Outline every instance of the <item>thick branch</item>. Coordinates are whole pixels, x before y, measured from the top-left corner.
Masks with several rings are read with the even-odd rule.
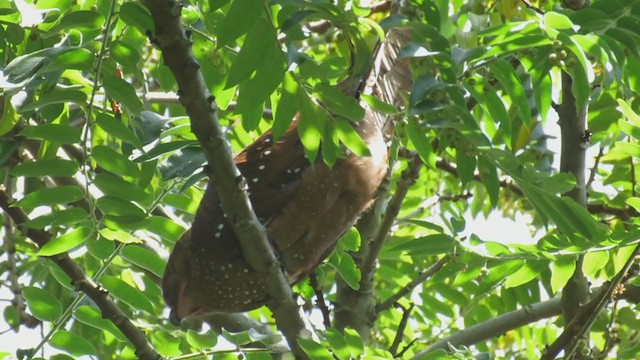
[[[75,287],[79,290],[87,294],[96,304],[100,309],[104,317],[113,322],[118,328],[129,340],[135,348],[138,358],[143,359],[159,359],[160,357],[155,351],[141,330],[134,326],[128,318],[111,300],[106,291],[94,283],[87,277],[82,268],[78,265],[65,253],[47,258],[55,262],[71,279]],[[18,207],[11,206],[13,202],[3,187],[0,190],[0,208],[11,217],[14,222],[19,226],[29,220],[28,216]],[[34,229],[24,229],[25,234],[40,247],[43,246],[51,240],[51,235],[47,232]]]
[[[304,357],[305,353],[298,347],[296,339],[304,329],[304,324],[300,316],[290,287],[266,235],[266,231],[253,212],[246,190],[247,186],[246,182],[235,165],[230,147],[218,121],[215,99],[209,93],[202,74],[180,19],[181,6],[177,1],[148,0],[144,2],[149,9],[155,24],[155,41],[161,48],[165,62],[175,76],[179,89],[180,100],[190,118],[192,130],[198,139],[209,163],[210,186],[215,186],[223,208],[228,217],[239,240],[244,256],[251,267],[259,272],[267,274],[267,287],[269,294],[274,300],[269,306],[275,316],[278,325],[285,335],[292,349],[297,356]]]
[[[504,314],[484,322],[475,325],[458,332],[447,338],[441,340],[427,348],[417,353],[414,358],[417,359],[429,353],[439,349],[448,349],[448,343],[455,347],[463,346],[469,346],[476,343],[487,340],[504,333],[510,330],[524,326],[533,322],[561,314],[560,300],[558,297],[550,300],[536,304]]]
[[[571,322],[567,324],[562,334],[550,345],[544,351],[541,360],[551,360],[557,358],[558,354],[563,350],[565,351],[565,358],[570,358],[578,345],[578,341],[583,335],[587,333],[597,317],[607,304],[611,301],[614,294],[621,284],[623,284],[627,276],[635,261],[635,257],[640,253],[640,244],[634,250],[628,260],[620,271],[609,283],[602,287],[592,299],[585,305],[579,308]]]
[[[560,315],[562,311],[560,296],[552,299],[534,304],[502,315],[482,323],[477,324],[456,333],[422,350],[415,355],[413,359],[420,359],[429,353],[439,349],[447,349],[449,343],[455,347],[464,346],[469,346],[501,335],[508,331],[513,330],[533,322]],[[625,292],[620,295],[620,298],[635,304],[640,303],[640,287],[634,286],[628,286]]]
[[[361,288],[372,281],[375,270],[375,263],[379,253],[398,215],[404,200],[410,188],[419,176],[423,163],[419,156],[415,155],[409,163],[408,167],[403,173],[398,182],[396,190],[388,205],[377,234],[373,240],[363,261],[360,267],[361,273]]]
[[[572,91],[573,83],[571,76],[563,70],[562,77],[562,103],[557,107],[561,134],[561,148],[560,171],[569,173],[574,176],[576,182],[575,186],[567,195],[585,208],[587,204],[585,171],[586,173],[586,152],[588,137],[585,136],[588,106],[588,102],[580,106]],[[584,258],[582,255],[577,258],[574,272],[563,289],[561,302],[566,325],[571,323],[580,307],[588,301],[589,293],[589,284],[582,270]],[[576,337],[583,336],[587,333],[575,333]],[[567,325],[564,334],[569,330]]]

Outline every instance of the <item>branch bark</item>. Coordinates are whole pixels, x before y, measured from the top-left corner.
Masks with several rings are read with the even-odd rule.
[[[572,174],[575,178],[576,184],[574,188],[566,194],[583,207],[587,207],[586,184],[585,174],[586,170],[586,149],[588,145],[585,135],[588,107],[588,101],[582,105],[578,104],[577,100],[572,91],[573,81],[569,73],[562,71],[562,103],[557,107],[561,134],[561,152],[560,171]],[[581,255],[576,258],[576,267],[573,274],[564,287],[561,300],[565,324],[565,334],[569,329],[569,325],[572,321],[581,307],[588,302],[589,294],[589,283],[583,273],[582,268],[585,256]],[[585,336],[585,331],[581,334],[576,333],[575,336]]]
[[[209,92],[192,50],[190,41],[181,22],[181,4],[175,1],[146,0],[145,4],[149,9],[155,24],[155,43],[159,45],[163,54],[163,59],[174,75],[178,84],[180,100],[190,118],[192,129],[197,138],[210,165],[208,169],[210,181],[209,186],[215,186],[223,208],[228,217],[239,240],[244,256],[249,264],[257,271],[267,274],[267,287],[270,297],[274,299],[268,306],[275,316],[278,326],[285,336],[293,352],[299,357],[306,357],[305,353],[298,345],[296,339],[303,334],[305,327],[294,299],[292,291],[283,273],[279,262],[269,242],[264,228],[254,213],[246,191],[247,187],[246,182],[235,165],[230,147],[218,121],[217,108],[214,98]]]

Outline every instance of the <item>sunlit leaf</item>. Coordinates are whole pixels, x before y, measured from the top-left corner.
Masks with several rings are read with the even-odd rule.
[[[79,227],[68,233],[54,239],[48,242],[36,253],[41,256],[50,256],[62,253],[70,250],[78,246],[92,237],[95,236],[93,229],[85,227]]]

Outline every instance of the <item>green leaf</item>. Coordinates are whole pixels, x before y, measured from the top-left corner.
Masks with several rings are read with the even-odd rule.
[[[141,56],[139,50],[127,42],[117,40],[112,42],[110,49],[110,53],[113,57],[118,63],[123,65],[124,69],[127,70],[136,71],[139,60],[140,62]]]
[[[305,149],[305,154],[310,163],[314,163],[317,157],[320,147],[321,137],[319,128],[323,128],[324,122],[328,121],[328,117],[325,112],[317,108],[309,99],[305,97],[302,104],[300,120],[297,129],[302,143]]]
[[[179,140],[165,143],[161,143],[156,146],[147,152],[137,157],[133,160],[137,162],[157,160],[161,156],[168,153],[175,152],[178,150],[193,146],[198,144],[198,142],[194,140]]]
[[[466,186],[473,178],[475,171],[477,161],[475,156],[469,156],[465,154],[463,150],[456,150],[456,163],[459,177],[463,186]]]
[[[218,336],[214,332],[208,331],[202,334],[196,332],[196,331],[189,329],[186,334],[186,339],[189,344],[193,347],[197,349],[206,349],[214,347],[217,343]]]
[[[432,75],[428,74],[420,77],[414,82],[412,91],[409,97],[409,100],[411,108],[415,107],[427,98],[433,92],[455,86],[455,85],[444,83],[440,81],[435,79]],[[410,113],[414,114],[413,112]]]
[[[640,115],[639,115],[633,110],[629,104],[622,99],[617,99],[618,104],[620,109],[625,116],[625,118],[629,120],[636,126],[640,126]]]
[[[431,142],[419,128],[416,121],[409,120],[405,128],[406,133],[409,139],[413,144],[420,157],[425,164],[435,165],[435,157],[433,153],[432,148]]]
[[[58,265],[53,262],[48,262],[47,267],[50,273],[57,282],[65,288],[74,292],[76,289],[71,279]]]
[[[40,256],[51,256],[66,252],[80,245],[90,238],[96,236],[92,228],[84,227],[79,227],[46,243],[36,254]]]
[[[337,135],[339,140],[351,151],[355,154],[359,156],[371,156],[370,150],[366,143],[362,139],[349,122],[345,120],[340,118],[334,119],[335,129]]]
[[[505,280],[509,276],[513,274],[525,265],[523,260],[511,260],[502,263],[489,269],[489,273],[486,275],[480,284],[478,291],[479,293],[483,293],[489,290],[497,284]]]
[[[303,338],[299,338],[298,343],[300,346],[311,359],[322,360],[334,360],[333,356],[326,348],[326,347],[319,344],[310,339]]]
[[[120,7],[119,14],[119,18],[127,24],[136,27],[141,33],[145,34],[150,31],[154,30],[153,20],[147,9],[138,2],[124,2]]]
[[[413,256],[426,256],[444,254],[449,253],[457,243],[455,239],[448,235],[444,234],[433,234],[426,236],[415,238],[395,246],[389,250],[394,252],[405,251],[409,253]]]
[[[64,51],[62,51],[47,61],[44,67],[37,73],[40,74],[74,69],[79,70],[92,70],[95,58],[95,54],[89,50],[84,48],[63,48]]]
[[[625,202],[630,206],[632,206],[636,211],[640,211],[640,198],[638,197],[629,197],[631,198],[627,198]]]
[[[36,318],[43,321],[55,321],[62,313],[62,307],[59,301],[50,293],[45,290],[31,286],[25,286],[22,290],[22,294],[26,301],[32,315]]]
[[[154,310],[153,305],[149,299],[144,295],[142,291],[128,284],[117,277],[105,275],[101,280],[102,285],[107,289],[112,296],[137,310],[142,310],[154,315]]]
[[[50,160],[43,160],[27,162],[24,162],[17,165],[11,170],[11,175],[18,177],[20,176],[29,177],[40,177],[44,176],[65,177],[69,177],[75,175],[78,170],[79,166],[75,161],[58,159],[52,159]]]
[[[241,112],[249,112],[265,102],[269,97],[277,88],[283,80],[286,65],[284,56],[279,48],[271,47],[262,60],[263,65],[257,68],[253,77],[247,81],[243,82],[239,87],[237,111]]]
[[[531,260],[525,262],[524,266],[522,266],[519,270],[507,277],[505,284],[505,288],[510,288],[518,286],[525,284],[534,279],[544,270],[548,268],[548,261],[535,261]]]
[[[388,114],[393,115],[401,113],[396,107],[391,104],[386,103],[374,96],[369,95],[365,94],[360,94],[360,98],[368,104],[371,108],[376,111],[383,114]]]
[[[327,164],[329,168],[332,168],[338,156],[339,139],[334,125],[336,121],[326,121],[325,124],[324,132],[322,136],[322,157],[323,161]]]
[[[83,208],[68,208],[70,209],[65,209],[54,211],[49,214],[39,216],[24,223],[25,227],[36,229],[43,229],[48,226],[73,225],[80,223],[88,218],[88,214]]]
[[[550,282],[553,293],[557,293],[563,289],[574,272],[576,265],[575,261],[572,259],[561,259],[556,261],[551,264],[551,280]]]
[[[103,196],[96,201],[96,207],[100,209],[103,213],[107,215],[122,216],[127,216],[135,218],[144,218],[145,214],[144,210],[130,202],[122,199],[110,196]]]
[[[574,188],[576,183],[575,178],[572,174],[568,173],[559,173],[552,176],[548,178],[542,179],[541,187],[551,193],[562,194],[570,191]]]
[[[262,15],[264,11],[264,7],[253,0],[236,0],[231,3],[231,5],[225,17],[218,23],[216,31],[218,35],[218,48],[228,45],[242,35],[246,33],[252,28],[254,24]]]
[[[98,173],[93,180],[93,184],[99,188],[104,194],[123,199],[123,200],[144,201],[151,196],[136,184],[123,180],[122,178],[109,173]]]
[[[365,347],[364,343],[362,339],[357,331],[351,328],[344,328],[344,337],[346,341],[348,347],[351,354],[351,358],[358,358],[364,353]]]
[[[341,116],[354,121],[358,121],[364,118],[365,112],[354,97],[347,96],[335,86],[329,84],[325,82],[319,82],[314,89],[314,95],[320,100],[321,104],[334,114]]]
[[[337,359],[348,359],[353,358],[350,353],[343,335],[334,328],[329,328],[326,332],[326,339],[332,352],[333,352]]]
[[[495,165],[491,163],[489,159],[486,156],[482,155],[478,157],[478,167],[480,176],[482,180],[482,183],[487,191],[491,203],[494,208],[498,205],[499,199],[500,186],[500,182],[497,169]]]
[[[54,142],[60,144],[70,144],[79,143],[81,136],[81,128],[74,128],[67,125],[57,124],[41,124],[41,125],[25,127],[21,132],[22,135],[28,138],[37,139]]]
[[[123,230],[115,229],[104,228],[99,231],[100,235],[105,239],[112,241],[117,241],[124,244],[141,243],[142,241],[131,234]]]
[[[140,174],[139,166],[123,155],[108,147],[103,145],[97,145],[92,150],[92,155],[93,159],[99,166],[112,173],[124,176],[128,176],[136,179]]]
[[[545,24],[553,28],[560,30],[567,30],[572,28],[573,24],[570,19],[566,15],[551,11],[544,14],[544,20]]]
[[[119,102],[130,111],[134,114],[139,114],[143,109],[143,104],[132,85],[126,81],[113,75],[103,75],[103,85],[108,97]]]
[[[206,164],[206,159],[200,148],[188,147],[177,151],[159,166],[160,171],[164,180],[168,180],[177,177],[185,178],[192,175]]]
[[[115,137],[136,147],[137,148],[142,148],[142,144],[140,140],[131,129],[124,124],[121,119],[116,119],[113,115],[102,112],[96,112],[96,121],[97,125],[110,135]]]
[[[497,79],[502,85],[503,89],[509,94],[512,102],[512,107],[516,107],[518,113],[522,121],[527,127],[531,127],[532,123],[532,118],[528,98],[525,93],[524,88],[511,64],[502,59],[497,59],[490,63],[490,69]]]
[[[256,71],[262,64],[269,51],[272,51],[276,44],[275,40],[277,35],[275,30],[269,21],[261,16],[247,35],[239,52],[232,64],[226,82],[225,89],[239,84],[250,78],[254,71]]]
[[[181,226],[174,221],[165,217],[155,216],[150,216],[145,218],[144,222],[140,227],[158,235],[165,239],[175,242],[181,234],[185,232],[186,229]]]
[[[295,115],[299,110],[301,103],[301,99],[299,85],[298,83],[290,72],[285,72],[281,90],[282,94],[278,103],[274,116],[274,121],[272,129],[274,141],[279,140],[289,127]]]
[[[329,263],[336,271],[341,277],[351,288],[355,290],[359,289],[360,285],[361,273],[355,262],[351,256],[345,253],[344,256],[333,256],[329,259]]]
[[[583,271],[585,276],[592,277],[596,278],[597,273],[606,266],[609,261],[610,257],[609,253],[605,251],[592,251],[585,254],[583,267]]]
[[[90,255],[99,260],[105,260],[114,254],[115,247],[114,242],[108,240],[102,236],[100,236],[96,239],[91,239],[85,242],[85,245]]]
[[[356,227],[351,227],[348,231],[343,234],[339,241],[339,242],[346,250],[355,252],[359,250],[361,243],[361,239],[359,231]]]
[[[52,336],[48,343],[53,347],[67,352],[74,356],[92,355],[96,354],[96,349],[94,345],[77,334],[64,330],[58,330]]]
[[[87,100],[87,95],[83,92],[79,90],[67,89],[54,89],[56,90],[42,94],[37,101],[29,102],[18,108],[17,109],[19,113],[24,113],[45,107],[49,105],[58,104],[74,103],[82,106],[86,104]],[[70,128],[66,125],[43,124],[38,126],[63,126]],[[75,130],[80,130],[74,128],[74,132],[71,133],[75,133]]]
[[[117,340],[124,343],[128,343],[128,339],[111,321],[104,319],[102,315],[97,308],[92,307],[87,305],[82,305],[75,310],[73,314],[74,318],[82,323],[101,330],[107,331],[113,335],[114,335]]]
[[[533,35],[529,35],[512,37],[505,41],[498,43],[490,43],[486,51],[482,51],[478,53],[478,57],[473,60],[478,61],[493,58],[504,57],[509,54],[526,49],[533,49],[544,46],[551,45],[552,41],[549,37],[535,34]]]
[[[150,271],[160,278],[163,276],[165,270],[166,262],[155,253],[139,246],[131,245],[124,248],[121,254],[122,258],[135,265]]]
[[[63,16],[58,24],[48,31],[52,33],[62,32],[69,29],[84,30],[96,30],[101,28],[105,22],[104,16],[98,12],[89,10],[81,10],[77,11],[69,12]]]
[[[36,75],[56,71],[68,69],[89,70],[94,61],[95,57],[89,50],[81,48],[69,47],[63,47],[47,48],[24,55],[19,56],[14,59],[4,68],[2,72],[7,81],[14,84],[18,87],[30,80]]]
[[[52,188],[47,188],[35,191],[28,194],[22,199],[15,204],[26,210],[31,210],[39,206],[47,206],[70,203],[82,199],[83,195],[82,191],[79,187],[70,185],[65,185]]]

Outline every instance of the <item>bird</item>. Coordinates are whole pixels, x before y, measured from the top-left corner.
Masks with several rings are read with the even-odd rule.
[[[281,263],[285,275],[290,285],[298,282],[316,268],[331,252],[339,239],[373,202],[388,169],[388,139],[392,129],[387,116],[365,106],[365,118],[351,125],[369,148],[370,156],[359,156],[348,151],[330,167],[321,160],[310,162],[305,156],[304,147],[298,133],[298,124],[304,120],[299,113],[293,119],[291,125],[280,138],[275,139],[271,131],[267,131],[234,157],[236,166],[247,182],[249,198],[256,216],[266,228],[268,237]],[[178,239],[170,255],[162,281],[163,296],[170,310],[170,321],[176,324],[187,318],[213,312],[226,313],[250,311],[266,304],[269,300],[265,274],[254,271],[244,258],[240,244],[222,207],[215,186],[209,181],[191,227]],[[378,76],[377,84],[391,81],[397,87],[409,86],[408,66],[402,66],[393,80],[393,62],[382,62],[377,71],[388,76]],[[382,58],[397,57],[400,44],[392,44],[383,50]],[[384,94],[389,89],[378,89],[379,96],[385,98],[392,95]],[[405,33],[400,42],[407,42]]]

